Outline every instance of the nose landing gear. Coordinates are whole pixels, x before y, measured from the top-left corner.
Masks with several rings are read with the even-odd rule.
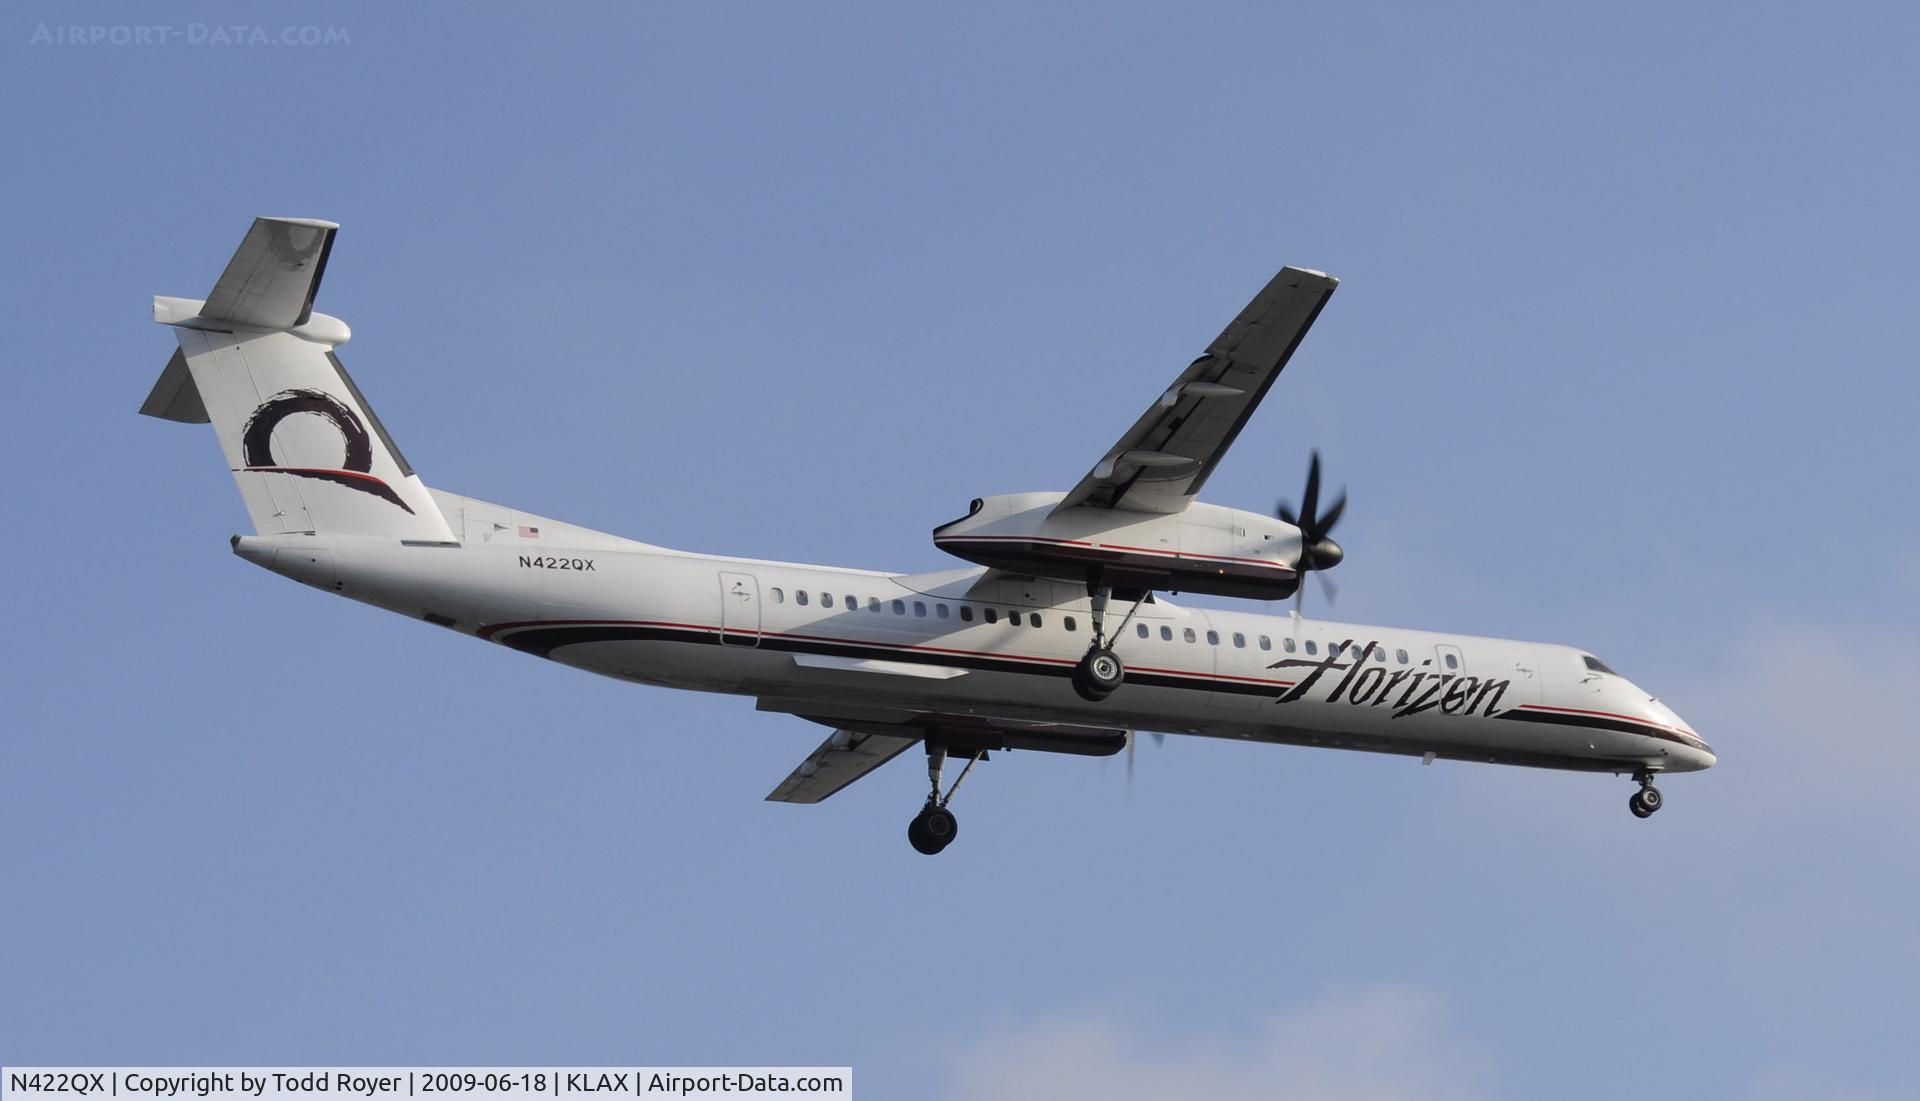
[[[1645,819],[1657,812],[1663,804],[1663,798],[1660,792],[1652,783],[1652,772],[1642,771],[1634,775],[1641,787],[1629,800],[1630,811],[1638,818]]]

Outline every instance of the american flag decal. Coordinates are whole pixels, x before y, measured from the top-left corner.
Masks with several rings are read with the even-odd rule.
[[[536,526],[520,525],[518,528],[518,534],[520,538],[537,539],[540,537],[540,529]]]

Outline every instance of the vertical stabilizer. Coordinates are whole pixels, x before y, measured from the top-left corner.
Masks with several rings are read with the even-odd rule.
[[[409,540],[452,541],[454,537],[425,486],[412,471],[334,353],[351,335],[345,323],[311,309],[337,226],[313,220],[258,218],[207,301],[156,297],[154,321],[172,326],[180,344],[140,412],[184,422],[211,422],[258,534],[299,533],[377,535]]]

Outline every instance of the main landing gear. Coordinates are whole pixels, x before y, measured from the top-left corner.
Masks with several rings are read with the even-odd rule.
[[[1642,786],[1629,800],[1630,811],[1638,818],[1645,819],[1657,812],[1663,804],[1663,798],[1660,792],[1652,783],[1653,773],[1643,770],[1635,774],[1635,780]]]
[[[907,830],[909,842],[915,850],[926,855],[939,854],[957,835],[957,818],[948,808],[951,799],[975,763],[984,756],[984,751],[972,750],[966,764],[952,786],[943,795],[941,789],[942,773],[947,754],[946,746],[934,736],[925,740],[931,791],[924,806],[911,822]]]
[[[1105,642],[1104,621],[1111,590],[1098,575],[1089,580],[1089,590],[1093,639],[1089,649],[1072,671],[1071,682],[1076,692],[1088,702],[1100,702],[1112,694],[1124,681],[1125,667],[1118,655]],[[1134,602],[1116,635],[1123,631],[1145,597],[1144,591]]]

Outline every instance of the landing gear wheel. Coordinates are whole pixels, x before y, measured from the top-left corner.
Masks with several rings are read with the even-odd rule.
[[[931,806],[924,809],[913,819],[908,828],[908,839],[917,852],[927,855],[933,855],[942,851],[957,835],[957,818],[944,807]]]
[[[907,832],[909,842],[916,851],[925,855],[935,855],[942,849],[926,832],[923,816],[917,816],[910,822]]]
[[[957,836],[957,817],[944,807],[936,807],[922,812],[925,833],[943,849]]]
[[[1088,651],[1074,669],[1072,680],[1077,693],[1090,702],[1098,702],[1108,697],[1123,682],[1125,674],[1124,664],[1112,650],[1096,645]]]
[[[1629,803],[1630,809],[1635,816],[1644,819],[1657,812],[1663,804],[1663,797],[1657,788],[1648,783],[1632,796]]]

